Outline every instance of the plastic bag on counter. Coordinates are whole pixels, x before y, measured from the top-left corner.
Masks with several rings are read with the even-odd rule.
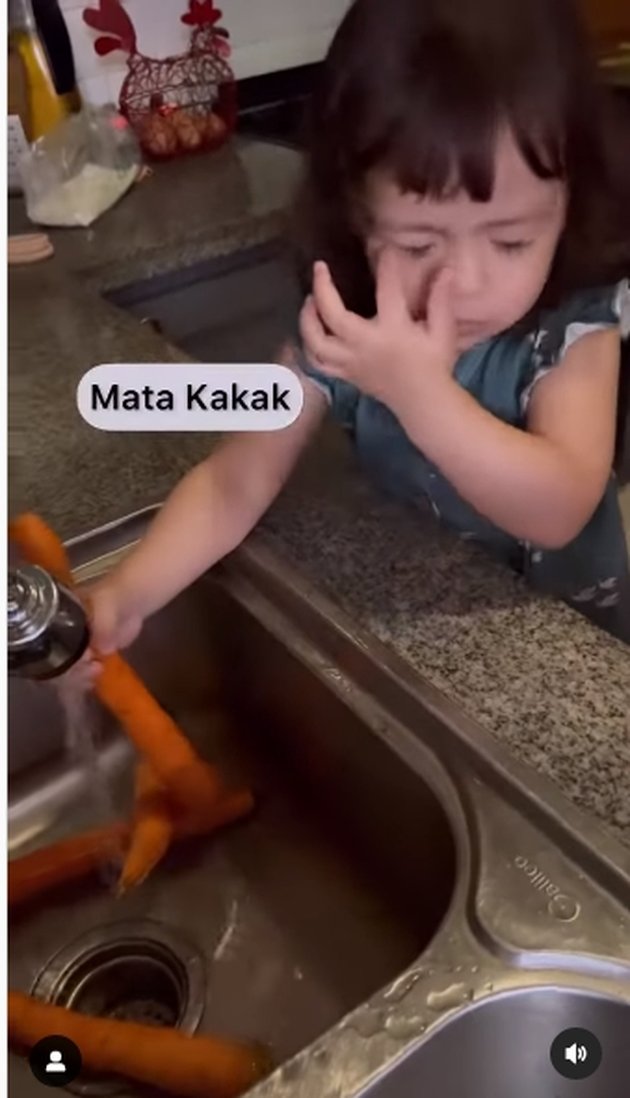
[[[28,216],[34,223],[51,226],[89,226],[124,194],[137,178],[142,162],[138,142],[128,122],[112,107],[88,108],[61,121],[56,128],[37,140],[23,157],[20,164]]]

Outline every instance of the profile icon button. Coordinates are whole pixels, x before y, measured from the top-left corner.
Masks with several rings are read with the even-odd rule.
[[[82,1057],[78,1047],[72,1040],[60,1035],[52,1035],[42,1039],[32,1048],[29,1058],[30,1067],[36,1079],[43,1084],[52,1087],[59,1087],[66,1086],[75,1080],[80,1073],[82,1065]]]

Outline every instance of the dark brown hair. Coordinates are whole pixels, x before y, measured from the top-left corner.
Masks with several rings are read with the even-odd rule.
[[[310,285],[310,266],[315,257],[327,260],[348,307],[369,316],[374,308],[373,286],[354,216],[366,173],[376,166],[388,168],[403,189],[444,198],[453,179],[475,200],[488,201],[493,191],[495,141],[499,125],[508,123],[530,169],[541,178],[565,178],[570,194],[567,226],[543,297],[548,303],[575,289],[618,279],[630,269],[630,113],[624,140],[617,128],[612,95],[604,87],[574,0],[356,0],[340,25],[327,56],[311,106],[305,179],[297,207],[302,274]]]

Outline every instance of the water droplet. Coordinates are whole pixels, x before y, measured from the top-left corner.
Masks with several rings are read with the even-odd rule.
[[[427,997],[427,1006],[434,1011],[441,1011],[451,1009],[461,1005],[470,999],[472,994],[471,990],[462,983],[458,983],[452,985],[441,991],[430,992]]]
[[[416,1016],[412,1016],[407,1018],[393,1016],[388,1018],[385,1026],[387,1033],[395,1039],[400,1040],[408,1040],[422,1034],[427,1027],[420,1017]]]
[[[302,981],[304,978],[304,974],[302,969],[297,965],[293,970],[293,976],[296,981]]]
[[[424,970],[420,968],[404,974],[391,985],[384,994],[384,998],[388,1001],[396,1004],[406,997],[418,981],[424,974]]]
[[[463,966],[461,965],[459,965],[455,967],[454,971],[457,973],[459,973],[463,971]]]
[[[479,969],[479,966],[475,964],[476,965],[471,966],[471,973],[474,974],[478,973]]]
[[[282,1067],[280,1073],[283,1080],[289,1082],[294,1081],[301,1072],[301,1063],[295,1060],[289,1062]]]
[[[494,984],[491,982],[486,982],[483,989],[490,992],[494,990]]]
[[[350,1019],[348,1023],[349,1027],[355,1030],[361,1037],[368,1038],[372,1037],[383,1030],[387,1016],[384,1010],[368,1008],[361,1011],[355,1016]]]

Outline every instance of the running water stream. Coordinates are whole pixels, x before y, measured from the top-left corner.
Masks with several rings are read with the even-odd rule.
[[[65,720],[65,742],[69,760],[80,769],[85,784],[85,798],[89,798],[91,821],[89,827],[99,827],[113,822],[117,817],[116,805],[106,769],[103,764],[98,742],[98,727],[90,687],[80,675],[71,671],[60,679],[56,685]],[[112,837],[109,856],[103,863],[100,873],[101,878],[108,888],[114,888],[121,868],[123,851],[119,842]]]

